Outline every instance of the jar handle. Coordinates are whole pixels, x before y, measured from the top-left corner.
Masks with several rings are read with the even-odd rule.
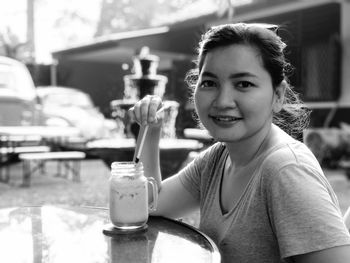
[[[152,204],[149,207],[149,211],[152,212],[156,211],[157,206],[158,202],[158,188],[156,180],[152,177],[147,177],[147,180],[150,185],[151,183],[152,188],[152,192],[153,200]]]

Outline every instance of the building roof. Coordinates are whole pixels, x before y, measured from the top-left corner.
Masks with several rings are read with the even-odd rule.
[[[162,68],[162,62],[169,65],[169,61],[176,59],[191,59],[195,55],[196,47],[201,35],[206,29],[209,26],[228,22],[227,17],[218,17],[217,10],[213,13],[194,18],[189,19],[169,25],[152,28],[113,34],[97,38],[93,42],[78,46],[58,51],[52,53],[53,57],[58,60],[62,59],[99,62],[114,63],[131,63],[133,57],[143,46],[147,46],[151,49],[151,53],[160,57],[160,63],[159,67]],[[297,0],[293,1],[283,0],[264,0],[248,5],[239,6],[235,8],[234,15],[231,22],[254,20],[299,9],[332,2],[332,0]]]

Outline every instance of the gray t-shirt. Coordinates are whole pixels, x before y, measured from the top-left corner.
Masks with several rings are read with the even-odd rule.
[[[350,244],[350,236],[343,222],[336,195],[332,189],[316,159],[308,148],[303,144],[291,138],[288,142],[278,144],[272,147],[266,152],[255,159],[246,167],[245,172],[253,175],[236,205],[228,213],[223,213],[220,204],[220,196],[221,184],[225,160],[229,154],[226,148],[221,142],[214,145],[202,153],[192,162],[179,173],[180,179],[184,186],[200,203],[200,230],[212,238],[219,248],[224,263],[265,262],[288,262],[288,258],[292,256],[342,245]]]

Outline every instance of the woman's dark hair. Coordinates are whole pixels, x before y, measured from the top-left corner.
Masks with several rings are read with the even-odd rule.
[[[252,46],[258,51],[261,56],[262,62],[264,67],[270,75],[272,80],[272,84],[274,89],[282,84],[286,86],[285,98],[282,110],[273,116],[273,122],[284,130],[293,137],[300,139],[302,132],[308,125],[310,112],[300,99],[298,95],[289,84],[287,76],[291,73],[292,67],[285,57],[284,52],[286,45],[277,34],[278,26],[266,24],[257,24],[238,23],[234,24],[227,24],[213,27],[203,34],[197,50],[198,56],[195,62],[197,67],[188,72],[186,77],[186,81],[193,91],[197,83],[198,77],[203,65],[206,55],[210,52],[217,48],[237,44],[242,44]]]

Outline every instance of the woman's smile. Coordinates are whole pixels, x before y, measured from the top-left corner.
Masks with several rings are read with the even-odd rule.
[[[211,118],[216,125],[226,128],[224,127],[230,127],[234,125],[243,119],[243,118],[230,115],[216,114],[209,114],[209,118]]]

